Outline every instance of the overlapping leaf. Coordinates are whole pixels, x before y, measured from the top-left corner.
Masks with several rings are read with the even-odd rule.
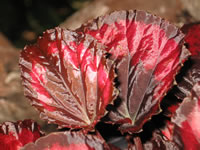
[[[187,96],[176,110],[173,115],[171,121],[167,121],[164,128],[158,130],[153,133],[153,138],[149,141],[143,144],[144,148],[144,149],[148,149],[152,150],[156,149],[177,150],[198,150],[200,146],[200,127],[199,129],[200,123],[200,82],[199,82],[195,84],[191,90],[189,95]],[[134,144],[132,148],[135,148]]]
[[[200,82],[197,82],[191,89],[190,93],[183,99],[183,102],[176,106],[180,106],[172,110],[174,111],[170,111],[172,117],[171,121],[165,121],[165,123],[164,127],[156,127],[156,131],[153,131],[152,138],[142,144],[144,150],[161,150],[159,149],[166,150],[198,150],[200,146],[200,132],[199,128],[200,124]],[[128,149],[136,150],[136,145],[134,144],[130,144]]]
[[[32,143],[28,144],[21,149],[23,150],[65,150],[108,150],[109,148],[107,144],[105,142],[101,137],[95,135],[85,134],[82,132],[54,132],[56,133],[52,133],[46,136],[41,138],[34,143]]]
[[[185,97],[189,95],[194,84],[200,81],[200,46],[200,24],[198,23],[194,23],[196,24],[189,24],[185,25],[182,27],[182,31],[186,34],[185,38],[184,38],[188,47],[188,48],[192,55],[189,60],[185,65],[182,70],[182,74],[177,78],[178,84],[177,86],[178,90],[176,94],[176,95],[178,98],[183,100]]]
[[[174,141],[182,148],[180,149],[189,150],[198,150],[200,146],[200,101],[200,81],[193,86],[193,87],[189,95],[184,99],[182,104],[181,105],[177,110],[173,118],[172,119],[172,123],[174,123],[173,136],[173,141]]]
[[[142,145],[143,149],[144,150],[181,150],[177,145],[176,143],[167,139],[166,138],[159,130],[157,130],[153,132],[153,137],[147,142]],[[127,150],[138,150],[134,144],[130,145],[129,144],[129,149]]]
[[[188,48],[193,56],[197,55],[198,57],[200,54],[200,23],[194,23],[190,24],[185,24],[181,29],[183,32],[184,33],[186,34],[185,38],[184,38],[186,43],[187,43]]]
[[[20,60],[20,65],[22,76],[23,84],[25,88],[25,94],[31,101],[33,106],[35,106],[41,113],[42,118],[46,119],[52,123],[57,123],[60,127],[81,128],[85,128],[92,129],[93,127],[105,112],[105,108],[107,104],[111,103],[116,94],[116,89],[114,88],[113,81],[115,77],[114,66],[112,62],[108,59],[106,57],[105,51],[103,46],[95,41],[91,36],[87,35],[81,36],[74,32],[63,29],[58,28],[46,31],[43,36],[39,38],[37,44],[31,46],[27,46],[21,53]]]
[[[142,11],[129,11],[118,11],[102,17],[100,17],[84,25],[76,31],[83,34],[89,34],[96,38],[101,43],[107,46],[106,50],[111,53],[112,57],[116,64],[118,77],[120,94],[119,96],[120,100],[115,107],[109,114],[110,119],[114,122],[122,123],[121,128],[122,131],[134,132],[139,131],[144,123],[154,114],[160,111],[159,108],[159,104],[164,95],[171,86],[173,80],[181,65],[185,60],[188,55],[188,51],[186,49],[182,49],[183,39],[184,35],[174,26],[168,22],[158,17]]]
[[[180,77],[179,81],[177,86],[179,91],[176,94],[177,97],[183,100],[183,102],[179,108],[177,110],[173,118],[172,119],[172,123],[174,123],[173,128],[173,132],[172,136],[174,141],[178,144],[181,149],[188,150],[188,149],[195,150],[199,149],[200,145],[200,132],[199,128],[200,124],[199,125],[200,119],[200,64],[200,38],[199,40],[200,32],[200,25],[199,23],[196,23],[192,24],[188,24],[183,26],[182,29],[185,34],[186,34],[185,39],[187,45],[192,55],[188,62],[187,61],[186,67],[182,69],[184,71]]]
[[[40,130],[40,128],[38,124],[31,120],[23,120],[25,121],[10,122],[5,122],[1,124],[0,125],[0,149],[3,150],[18,150],[26,144],[32,142],[36,141],[37,139],[43,135],[43,134]]]
[[[183,99],[183,102],[178,105],[180,107],[177,107],[171,111],[171,115],[172,117],[171,121],[167,121],[165,122],[165,126],[162,128],[156,128],[156,129],[153,133],[152,138],[146,142],[142,144],[144,150],[161,150],[159,149],[168,150],[198,150],[200,146],[200,127],[199,129],[200,123],[200,82],[196,82],[198,83],[194,84],[187,96]],[[136,148],[135,144],[130,144],[130,149],[135,150],[136,150]]]

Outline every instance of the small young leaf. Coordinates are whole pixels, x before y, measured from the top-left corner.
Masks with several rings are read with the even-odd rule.
[[[109,114],[110,119],[114,122],[122,123],[120,129],[124,132],[136,132],[140,131],[144,123],[151,118],[151,116],[159,112],[159,105],[162,98],[172,85],[175,75],[179,71],[181,64],[185,61],[189,54],[186,49],[182,48],[184,35],[178,30],[178,28],[166,21],[158,17],[142,11],[122,11],[114,12],[109,15],[104,16],[85,24],[80,29],[76,30],[81,34],[89,34],[96,38],[98,41],[106,46],[106,50],[112,55],[111,57],[116,63],[119,85],[120,94],[119,95],[119,102],[116,102],[116,106]]]
[[[105,107],[113,100],[117,93],[113,83],[115,77],[114,66],[111,60],[105,58],[106,56],[104,48],[101,44],[97,43],[90,35],[81,36],[74,32],[59,28],[57,28],[44,32],[43,37],[40,37],[35,45],[25,47],[21,54],[19,63],[20,65],[23,83],[25,90],[25,94],[31,101],[33,106],[35,106],[41,113],[41,117],[52,123],[56,123],[61,127],[93,129],[94,126],[105,112]]]
[[[63,150],[108,150],[109,148],[108,146],[102,138],[98,136],[94,135],[86,134],[82,132],[73,132],[67,131],[69,132],[55,132],[43,137],[39,139],[34,143],[30,143],[23,147],[21,150]]]
[[[0,149],[5,150],[18,150],[26,144],[31,142],[35,142],[38,138],[42,136],[43,134],[40,130],[40,128],[38,124],[31,120],[23,120],[25,121],[10,122],[5,122],[1,124],[0,125]]]

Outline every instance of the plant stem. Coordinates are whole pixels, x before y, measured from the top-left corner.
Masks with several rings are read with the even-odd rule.
[[[135,137],[133,138],[136,149],[137,150],[143,150],[143,147],[140,137]]]

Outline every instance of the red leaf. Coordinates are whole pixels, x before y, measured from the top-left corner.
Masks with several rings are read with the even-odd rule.
[[[184,38],[188,46],[188,48],[192,55],[191,57],[186,63],[182,70],[182,73],[179,78],[179,75],[177,78],[178,85],[177,86],[178,90],[176,93],[177,98],[182,99],[182,100],[187,96],[189,95],[194,84],[200,81],[200,46],[200,24],[196,23],[198,24],[188,24],[183,26],[182,29],[185,34],[186,34],[185,38]]]
[[[172,123],[174,123],[173,135],[173,139],[182,149],[187,150],[198,150],[200,146],[200,81],[193,86],[193,87],[190,93],[183,101],[183,102],[177,110],[173,118],[172,119]]]
[[[43,135],[43,134],[40,130],[40,128],[38,124],[31,120],[25,120],[23,121],[17,121],[16,123],[12,122],[5,122],[1,124],[0,125],[0,149],[5,150],[19,150],[20,148],[21,147],[28,143],[36,141],[39,137]]]
[[[185,24],[181,29],[186,35],[184,39],[185,39],[185,41],[187,44],[188,48],[193,56],[197,55],[200,56],[200,23],[193,23],[191,24]]]
[[[174,145],[175,144],[176,145],[178,150],[198,150],[200,146],[200,96],[200,81],[193,86],[193,87],[187,97],[185,97],[183,101],[173,114],[171,121],[166,122],[166,124],[165,128],[161,129],[162,134],[159,134],[166,138],[168,142]]]
[[[187,61],[182,70],[181,73],[177,78],[177,89],[175,93],[176,97],[182,100],[187,96],[189,95],[191,91],[193,86],[198,82],[200,81],[200,56],[191,56],[189,60]]]
[[[52,133],[46,136],[39,139],[34,143],[27,144],[27,145],[22,148],[22,150],[64,150],[104,150],[109,149],[108,145],[106,145],[105,141],[100,137],[95,135],[85,134],[84,133],[79,131],[80,132],[58,132]]]
[[[113,81],[115,77],[114,66],[110,60],[105,58],[106,56],[105,51],[103,51],[104,47],[97,43],[95,41],[90,35],[80,36],[77,33],[59,28],[54,29],[44,32],[43,37],[40,37],[38,41],[35,45],[25,47],[20,56],[20,64],[23,82],[25,89],[25,94],[31,101],[33,106],[35,106],[41,113],[42,118],[47,120],[52,123],[57,123],[60,127],[79,128],[93,128],[93,127],[105,112],[105,108],[114,98],[116,94],[116,89],[114,88]]]
[[[173,25],[166,21],[143,11],[134,11],[118,11],[106,16],[100,17],[84,25],[79,29],[77,31],[84,34],[86,33],[91,35],[97,39],[101,43],[107,46],[106,50],[112,54],[112,58],[117,64],[118,79],[120,83],[119,87],[121,100],[117,109],[111,112],[109,116],[112,121],[124,124],[120,127],[123,132],[138,132],[144,123],[151,118],[151,116],[159,112],[159,104],[164,95],[170,88],[176,74],[180,68],[180,66],[186,59],[189,53],[186,49],[182,49],[184,35]]]
[[[172,116],[173,114],[171,121],[166,121],[165,123],[165,127],[163,128],[158,128],[154,131],[153,132],[153,136],[150,140],[146,141],[143,145],[144,150],[158,150],[162,149],[167,150],[198,150],[200,146],[200,93],[200,81],[193,86],[193,87],[189,94],[183,101],[175,111],[175,113],[173,109]],[[131,143],[133,144],[129,144],[130,148],[130,149],[135,150],[136,148],[135,144]]]
[[[200,93],[200,81],[193,86],[193,87],[188,95],[179,106],[174,113],[173,111],[172,113],[172,117],[171,121],[167,121],[164,128],[160,128],[160,129],[153,132],[153,138],[144,144],[144,149],[152,150],[156,149],[177,150],[198,150],[200,146]],[[131,147],[135,147],[134,145]]]
[[[167,139],[166,138],[159,130],[155,130],[153,133],[153,135],[151,139],[143,144],[143,149],[146,150],[181,150],[174,142]],[[135,145],[134,144],[130,144],[129,147],[129,149],[127,150],[137,150]]]

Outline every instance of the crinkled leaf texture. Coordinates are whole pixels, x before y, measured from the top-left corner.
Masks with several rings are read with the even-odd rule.
[[[26,144],[31,142],[35,142],[38,138],[42,136],[43,134],[40,130],[40,129],[39,125],[35,122],[31,120],[23,120],[25,121],[10,122],[5,122],[1,124],[0,125],[0,149],[3,150],[18,150]]]
[[[94,135],[86,134],[82,132],[72,132],[68,131],[66,132],[58,132],[52,133],[39,139],[34,143],[30,143],[23,147],[21,150],[108,150],[109,148],[108,146],[102,138],[98,136]]]
[[[107,104],[111,103],[117,93],[113,83],[115,77],[114,66],[111,60],[106,59],[106,54],[103,46],[95,41],[96,40],[89,35],[81,35],[81,36],[74,32],[59,28],[45,31],[42,38],[41,36],[35,45],[25,47],[21,54],[19,63],[20,65],[25,94],[31,101],[33,106],[35,106],[41,113],[41,117],[52,123],[56,123],[61,127],[93,129],[94,126],[105,112],[105,108]]]
[[[84,25],[76,31],[83,34],[89,34],[96,38],[98,41],[106,46],[106,50],[112,55],[111,58],[115,61],[117,70],[119,85],[118,87],[120,91],[119,100],[109,114],[109,118],[113,122],[123,123],[120,128],[122,132],[136,132],[140,131],[144,123],[151,118],[151,116],[159,112],[159,105],[162,98],[171,86],[175,76],[179,70],[181,65],[186,59],[189,54],[185,48],[182,48],[184,35],[180,32],[178,28],[166,21],[158,17],[142,11],[118,11],[102,17],[100,17]]]

